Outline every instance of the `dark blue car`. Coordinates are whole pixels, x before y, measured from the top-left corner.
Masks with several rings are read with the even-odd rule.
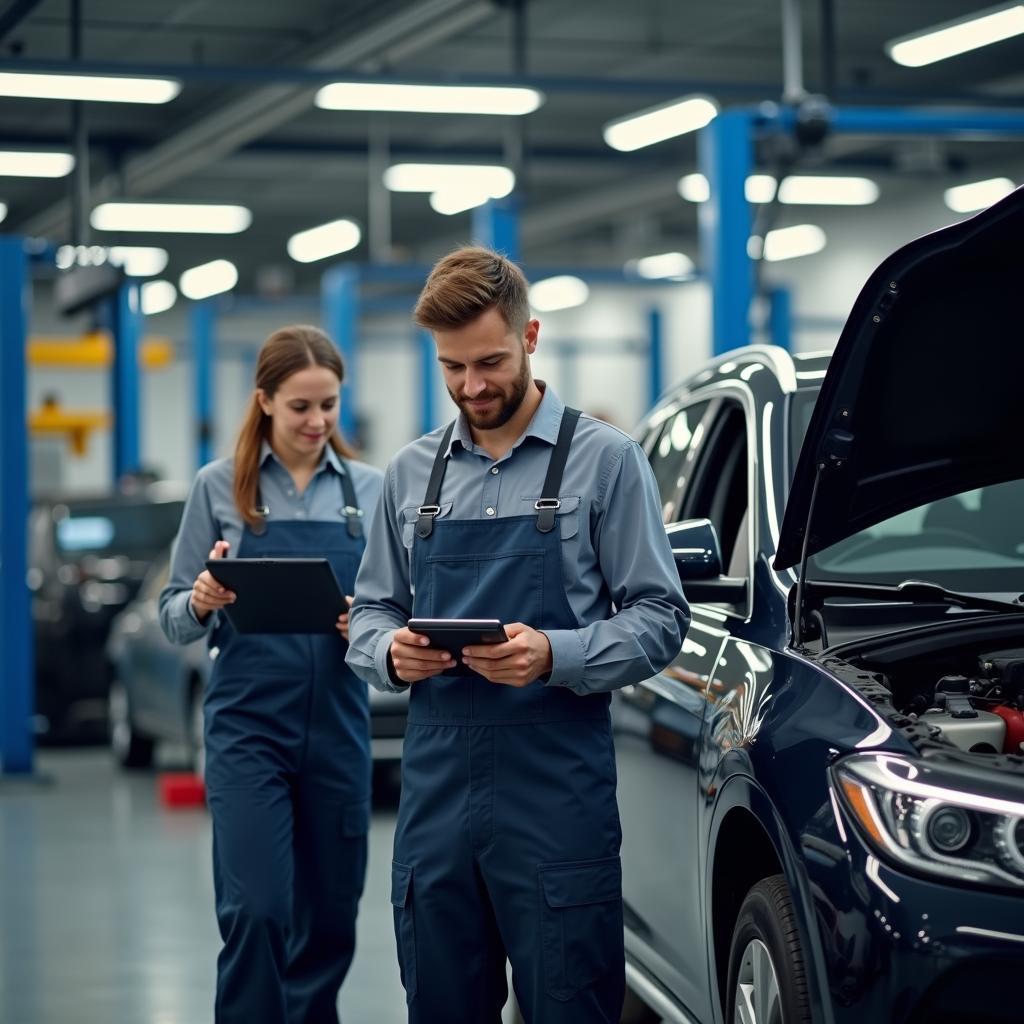
[[[831,358],[753,346],[722,357],[664,397],[639,432],[656,477],[694,622],[676,660],[658,676],[616,694],[613,708],[623,833],[622,855],[629,985],[660,1018],[676,1023],[1007,1024],[1024,1020],[1024,792],[1024,315],[1024,189],[986,212],[909,244],[887,260],[866,283]]]

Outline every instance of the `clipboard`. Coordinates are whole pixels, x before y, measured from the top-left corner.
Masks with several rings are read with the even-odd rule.
[[[206,560],[206,567],[215,580],[235,593],[236,601],[220,610],[240,634],[337,634],[337,617],[348,608],[333,568],[326,558],[224,558]]]

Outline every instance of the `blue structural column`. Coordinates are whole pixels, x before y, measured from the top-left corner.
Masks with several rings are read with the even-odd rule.
[[[349,441],[357,441],[357,420],[355,402],[358,343],[359,293],[359,269],[352,265],[342,265],[330,269],[324,273],[321,284],[322,325],[340,350],[345,366],[345,377],[341,394],[340,427],[342,433]]]
[[[653,406],[662,393],[663,387],[663,339],[661,310],[653,306],[648,312],[648,323],[649,345],[648,350],[649,370],[648,405]]]
[[[123,475],[140,470],[140,401],[141,379],[139,367],[139,352],[143,323],[139,282],[127,279],[111,301],[112,311],[110,322],[113,339],[112,397],[113,413],[113,471],[115,484]]]
[[[792,326],[791,293],[789,289],[783,286],[777,286],[769,293],[769,331],[772,344],[782,347],[788,351],[792,348],[791,330]]]
[[[28,262],[21,237],[0,235],[0,649],[3,653],[3,666],[0,672],[0,769],[6,775],[30,775],[33,768],[33,739],[31,723],[34,685],[33,639],[27,578],[28,460],[26,401],[26,352],[28,281]]]
[[[216,312],[209,300],[193,303],[190,316],[194,368],[197,463],[200,467],[213,460],[214,453],[213,400],[213,382],[214,372]]]
[[[472,234],[474,241],[505,255],[509,259],[517,262],[520,258],[519,229],[519,203],[514,193],[501,199],[493,199],[473,209],[472,216]]]
[[[715,355],[748,343],[750,339],[749,316],[753,290],[752,266],[747,248],[751,227],[751,211],[745,196],[745,183],[753,164],[752,116],[744,110],[731,110],[722,113],[701,130],[698,140],[699,165],[709,184],[709,200],[699,206],[698,225],[702,260],[712,293],[712,348]]]
[[[437,363],[435,346],[431,333],[425,329],[421,329],[417,332],[420,355],[421,404],[420,402],[421,420],[420,427],[423,434],[427,433],[434,429],[437,414],[435,396],[436,398]]]

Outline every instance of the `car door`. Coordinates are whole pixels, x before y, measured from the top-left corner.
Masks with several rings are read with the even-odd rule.
[[[722,612],[694,609],[693,622],[678,657],[657,676],[617,692],[613,708],[620,808],[623,826],[623,889],[629,953],[699,1017],[708,1018],[706,964],[699,863],[698,796],[698,759],[705,708],[705,690],[725,634]],[[704,446],[718,403],[700,400],[682,404],[641,439],[657,481],[666,524],[675,521]]]

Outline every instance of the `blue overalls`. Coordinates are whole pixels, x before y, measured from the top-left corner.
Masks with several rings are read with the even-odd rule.
[[[584,696],[537,681],[523,688],[493,684],[473,673],[435,677],[412,684],[402,769],[402,793],[395,838],[391,891],[400,964],[412,1024],[498,1024],[506,994],[505,957],[511,962],[515,992],[528,1024],[617,1024],[625,994],[619,824],[608,694]],[[559,485],[579,412],[566,409],[536,514],[488,520],[435,520],[452,427],[441,444],[416,526],[413,547],[413,616],[497,618],[542,629],[580,628],[564,588],[560,533],[556,525]]]
[[[210,642],[219,649],[205,701],[206,786],[213,823],[214,871],[217,916],[224,945],[219,957],[215,1017],[217,1024],[337,1024],[336,996],[353,958],[357,907],[365,876],[371,768],[367,687],[344,663],[347,645],[339,634],[241,635],[222,616]],[[340,512],[348,521],[269,521],[259,534],[245,527],[238,557],[327,557],[345,594],[351,594],[365,542],[350,473],[341,474]]]

